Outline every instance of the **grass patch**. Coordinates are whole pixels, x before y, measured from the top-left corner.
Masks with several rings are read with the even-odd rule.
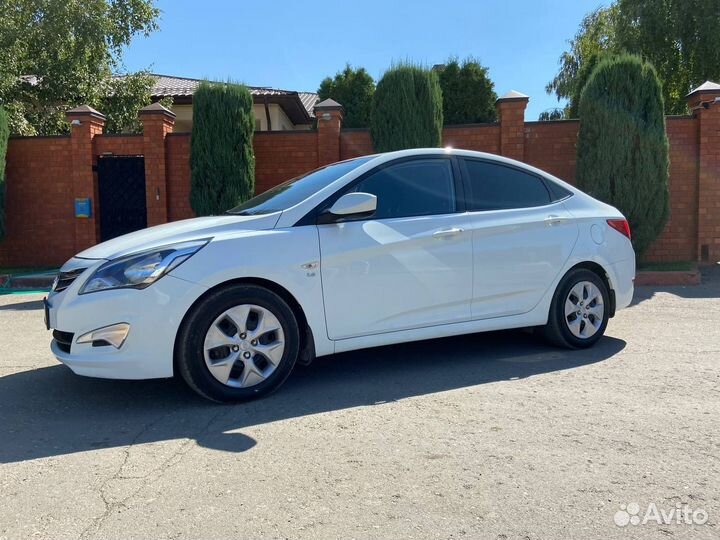
[[[0,275],[14,275],[27,274],[47,272],[51,271],[56,270],[55,268],[43,267],[0,267]]]
[[[638,270],[643,271],[692,271],[696,269],[695,263],[691,261],[672,261],[668,262],[654,262],[638,263]]]

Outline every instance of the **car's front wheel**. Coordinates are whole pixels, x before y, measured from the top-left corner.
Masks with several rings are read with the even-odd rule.
[[[178,337],[176,352],[179,372],[190,387],[208,399],[221,402],[249,400],[267,394],[280,386],[289,375],[297,359],[300,345],[298,324],[292,310],[282,298],[270,290],[254,285],[233,285],[214,291],[193,308],[183,322]]]
[[[608,322],[610,311],[609,293],[604,281],[595,273],[585,268],[577,268],[570,271],[561,281],[556,290],[550,310],[547,324],[544,328],[544,335],[552,343],[561,346],[572,348],[584,348],[592,346],[603,336]]]

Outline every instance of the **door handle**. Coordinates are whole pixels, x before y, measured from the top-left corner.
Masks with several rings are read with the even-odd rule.
[[[464,229],[460,228],[451,228],[447,229],[444,229],[434,232],[432,236],[435,238],[440,238],[453,236],[464,232]]]
[[[548,215],[544,220],[547,226],[552,226],[560,224],[566,221],[567,219],[568,218],[562,216],[556,215]]]

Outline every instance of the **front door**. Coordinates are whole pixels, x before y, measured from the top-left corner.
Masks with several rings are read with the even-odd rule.
[[[144,158],[140,156],[99,156],[97,163],[98,185],[99,190],[100,238],[104,241],[147,227],[147,214],[145,180]]]
[[[377,209],[372,218],[318,226],[321,252],[321,271],[328,335],[333,340],[469,320],[472,282],[472,238],[463,215],[457,213],[456,185],[451,158],[422,158],[395,162],[372,172],[349,190],[377,195]]]

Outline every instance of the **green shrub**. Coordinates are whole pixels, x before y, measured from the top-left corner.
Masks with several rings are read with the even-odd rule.
[[[373,107],[371,115],[371,134],[376,151],[381,152],[420,147],[437,147],[441,145],[443,120],[442,105],[442,94],[436,73],[415,65],[401,64],[390,68],[379,81],[373,99]]]
[[[318,92],[318,96],[321,101],[330,98],[340,103],[344,109],[343,127],[354,128],[363,128],[369,126],[373,94],[375,90],[375,84],[373,79],[363,67],[353,69],[348,63],[343,71],[336,73],[334,78],[327,77],[321,82]]]
[[[202,82],[193,96],[193,120],[190,157],[191,167],[191,186],[190,203],[197,216],[219,214],[251,198],[254,192],[255,161],[253,147],[253,137],[255,125],[252,96],[246,87],[236,84]]]
[[[493,83],[489,78],[487,68],[482,66],[478,61],[468,57],[460,64],[457,59],[452,59],[443,67],[439,71],[439,80],[442,92],[443,106],[443,116],[445,125],[492,122],[496,121],[496,108],[495,103],[497,99]]]
[[[8,119],[7,114],[4,108],[0,106],[0,241],[5,237],[5,198],[6,188],[5,177],[6,155],[9,133]]]
[[[616,207],[628,218],[633,235],[633,245],[640,256],[661,232],[669,216],[668,167],[668,142],[665,130],[664,107],[661,84],[652,65],[636,56],[627,54],[602,59],[590,76],[581,94],[579,108],[580,126],[577,154],[577,174],[578,186],[595,197]]]

